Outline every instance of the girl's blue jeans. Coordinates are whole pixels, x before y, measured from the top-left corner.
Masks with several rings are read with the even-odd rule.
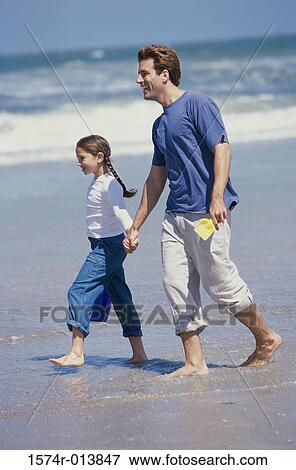
[[[124,238],[123,234],[116,236],[98,239],[93,238],[89,238],[92,250],[87,257],[68,293],[69,313],[67,325],[71,332],[73,326],[83,333],[85,337],[90,333],[89,329],[90,317],[97,298],[106,287],[111,298],[114,309],[122,327],[124,337],[135,336],[142,336],[142,333],[138,314],[134,306],[131,293],[126,283],[122,264],[126,257],[122,242]]]

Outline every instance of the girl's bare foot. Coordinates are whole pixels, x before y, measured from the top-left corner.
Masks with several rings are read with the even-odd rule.
[[[53,358],[49,359],[49,362],[53,363],[54,365],[63,366],[76,366],[78,367],[83,365],[84,363],[84,356],[78,356],[71,352],[66,355],[59,358]]]
[[[258,341],[257,343],[255,351],[251,354],[245,362],[240,365],[242,366],[260,366],[268,363],[273,355],[280,346],[282,342],[281,336],[275,333],[274,333],[260,343]]]
[[[144,363],[148,361],[148,359],[145,352],[142,340],[142,338],[138,336],[131,336],[127,338],[129,339],[132,350],[133,355],[131,359],[128,360],[128,363]]]
[[[142,355],[138,356],[134,355],[133,357],[128,360],[128,363],[143,363],[148,362],[148,359],[146,355]]]
[[[184,363],[186,364],[182,367],[172,372],[173,373],[165,374],[169,377],[194,376],[195,375],[205,375],[209,373],[208,368],[206,364],[201,366],[194,365]]]

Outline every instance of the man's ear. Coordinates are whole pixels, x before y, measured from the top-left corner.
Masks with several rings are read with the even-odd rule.
[[[163,83],[167,83],[170,79],[169,71],[166,69],[165,68],[162,72],[163,79]]]

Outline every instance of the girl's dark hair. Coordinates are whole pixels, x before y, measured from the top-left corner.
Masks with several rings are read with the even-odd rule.
[[[76,147],[79,147],[83,149],[87,152],[95,156],[100,152],[104,154],[104,157],[109,171],[111,172],[123,189],[123,196],[127,198],[133,197],[136,193],[138,189],[126,189],[126,187],[113,166],[110,159],[111,154],[111,150],[110,146],[108,142],[104,137],[97,135],[91,135],[86,137],[82,138],[77,142]]]

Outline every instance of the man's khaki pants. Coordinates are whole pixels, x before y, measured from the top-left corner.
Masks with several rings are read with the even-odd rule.
[[[250,292],[246,284],[241,278],[235,265],[230,259],[229,255],[230,237],[230,212],[228,221],[219,224],[219,229],[205,241],[194,231],[194,227],[201,218],[210,218],[209,214],[167,212],[163,224],[161,241],[162,245],[162,260],[164,275],[164,286],[172,311],[177,335],[187,332],[198,330],[200,331],[207,326],[207,322],[203,317],[200,293],[200,281],[213,301],[217,303],[221,313],[227,313],[234,315],[249,307],[253,300]]]

